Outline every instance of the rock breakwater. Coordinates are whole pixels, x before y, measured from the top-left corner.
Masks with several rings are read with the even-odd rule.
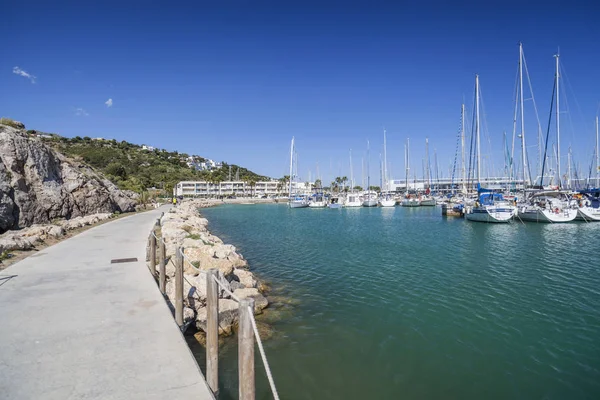
[[[248,268],[248,263],[233,245],[223,243],[221,239],[211,234],[207,227],[208,221],[199,215],[199,209],[221,203],[220,201],[202,200],[185,200],[164,214],[161,219],[160,234],[165,244],[166,256],[168,260],[166,267],[167,282],[166,293],[172,304],[175,300],[175,266],[174,261],[178,247],[183,248],[184,259],[184,323],[194,323],[197,329],[206,331],[206,281],[207,275],[201,272],[215,268],[219,282],[219,334],[230,334],[237,323],[238,303],[232,299],[228,292],[232,292],[237,298],[253,298],[255,302],[255,314],[259,314],[270,304],[260,289],[260,283]]]

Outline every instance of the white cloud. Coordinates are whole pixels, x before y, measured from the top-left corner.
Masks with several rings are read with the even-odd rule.
[[[82,108],[77,108],[75,111],[75,115],[78,116],[89,116],[89,113]]]
[[[16,65],[13,69],[13,73],[24,77],[30,80],[32,82],[30,83],[35,83],[36,78],[35,76],[28,73],[17,66]]]
[[[113,102],[112,98],[109,98],[105,103],[108,108],[112,107],[113,103]]]

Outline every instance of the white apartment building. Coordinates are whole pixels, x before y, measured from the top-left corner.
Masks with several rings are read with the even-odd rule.
[[[218,183],[212,183],[205,181],[184,181],[180,182],[176,185],[175,192],[176,196],[189,196],[210,197],[234,195],[238,196],[265,195],[276,195],[282,193],[287,193],[287,188],[282,188],[278,191],[279,182],[275,180],[273,181],[265,181],[257,182],[253,188],[244,181],[226,181]]]

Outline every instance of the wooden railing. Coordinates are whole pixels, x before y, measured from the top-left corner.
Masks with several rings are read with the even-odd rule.
[[[255,341],[258,346],[274,399],[279,400],[279,398],[254,318],[254,298],[239,299],[218,280],[218,269],[200,270],[186,259],[182,247],[177,247],[174,263],[175,267],[175,297],[174,301],[175,319],[180,329],[184,330],[184,266],[185,262],[200,273],[206,275],[206,308],[207,312],[206,337],[206,382],[216,397],[219,391],[219,377],[218,373],[219,355],[218,339],[219,321],[218,303],[219,299],[219,287],[234,300],[238,302],[238,352],[239,400],[255,400]],[[167,259],[164,239],[155,235],[155,228],[160,225],[160,217],[148,238],[150,270],[153,276],[157,279],[160,292],[166,297],[166,267]]]

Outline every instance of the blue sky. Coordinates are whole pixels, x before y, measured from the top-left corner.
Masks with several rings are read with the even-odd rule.
[[[301,177],[316,176],[316,163],[325,182],[338,174],[349,175],[348,150],[353,149],[355,178],[360,180],[361,158],[366,156],[366,140],[371,140],[371,175],[376,177],[384,125],[388,133],[388,156],[394,178],[404,177],[404,142],[410,136],[412,169],[421,175],[421,161],[425,154],[425,137],[429,137],[431,158],[436,148],[440,167],[446,173],[454,157],[462,98],[472,110],[474,74],[480,75],[487,130],[481,151],[497,170],[503,166],[502,131],[511,134],[519,40],[523,42],[537,104],[545,133],[554,73],[554,57],[559,46],[566,77],[561,130],[564,165],[569,144],[582,169],[588,170],[594,142],[594,120],[600,100],[600,25],[594,20],[600,6],[587,2],[477,2],[448,5],[444,2],[421,2],[417,5],[371,2],[353,6],[343,2],[177,2],[107,1],[91,6],[81,2],[19,2],[6,7],[0,30],[4,51],[0,61],[0,114],[24,121],[29,128],[59,133],[66,136],[99,136],[197,154],[246,166],[254,171],[277,178],[287,173],[290,138],[296,136]],[[536,158],[536,124],[531,101],[526,101],[526,133],[532,161]],[[112,98],[111,108],[104,103]]]

